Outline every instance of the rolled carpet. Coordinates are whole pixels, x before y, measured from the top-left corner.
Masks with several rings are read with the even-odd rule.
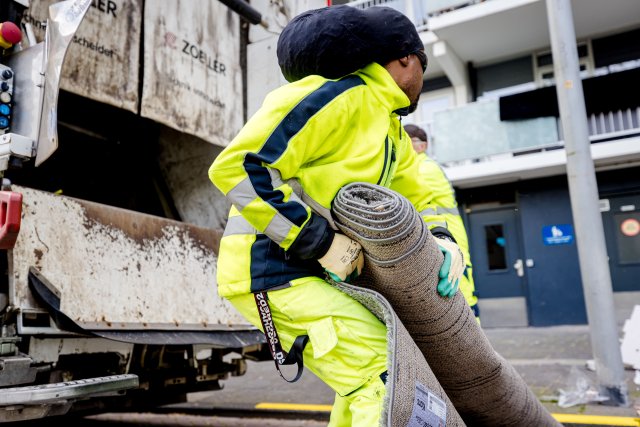
[[[335,283],[336,287],[348,294],[365,306],[385,324],[387,329],[387,369],[386,390],[380,422],[380,426],[389,427],[421,427],[425,426],[452,427],[465,427],[466,425],[439,383],[421,351],[417,346],[387,300],[377,292],[363,287],[350,285],[345,283]]]
[[[342,188],[335,197],[332,210],[336,225],[344,234],[361,243],[365,254],[365,267],[363,273],[352,285],[378,291],[389,303],[421,351],[440,384],[467,425],[496,427],[503,426],[561,426],[542,405],[514,368],[495,351],[475,319],[462,294],[458,292],[453,298],[443,298],[437,293],[438,273],[443,257],[434,238],[413,205],[401,195],[387,188],[367,183],[353,183]]]

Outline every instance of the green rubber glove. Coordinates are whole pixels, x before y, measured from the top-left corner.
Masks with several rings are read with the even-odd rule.
[[[454,296],[458,289],[459,281],[463,274],[465,269],[464,258],[461,251],[455,242],[445,239],[436,237],[436,242],[444,256],[444,260],[439,272],[439,281],[437,287],[437,291],[441,296],[450,298]]]

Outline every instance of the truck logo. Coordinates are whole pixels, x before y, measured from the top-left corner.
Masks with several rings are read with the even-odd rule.
[[[175,44],[177,40],[177,36],[173,33],[171,32],[167,32],[164,37],[165,43],[165,45],[172,49],[176,49],[176,45]]]

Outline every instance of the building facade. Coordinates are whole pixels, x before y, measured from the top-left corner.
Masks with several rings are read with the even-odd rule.
[[[574,226],[566,168],[567,161],[556,94],[545,0],[427,1],[388,2],[389,6],[401,9],[415,20],[430,59],[420,109],[405,121],[426,127],[431,140],[430,154],[443,165],[457,193],[469,234],[474,275],[483,322],[487,326],[541,326],[587,323],[587,319]],[[640,76],[640,3],[630,0],[599,1],[595,0],[571,1],[581,76],[588,119],[590,145],[596,176],[618,323],[629,317],[634,304],[640,304],[640,163],[640,92],[635,87]],[[350,4],[365,7],[367,2],[358,1]]]

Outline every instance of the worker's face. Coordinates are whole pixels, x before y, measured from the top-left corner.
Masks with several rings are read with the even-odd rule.
[[[414,112],[417,108],[423,85],[423,77],[427,67],[427,58],[424,51],[420,50],[415,53],[410,55],[410,65],[408,70],[409,76],[407,83],[406,93],[412,103],[409,108],[409,113]]]
[[[422,90],[423,82],[423,75],[426,69],[427,63],[427,57],[423,50],[421,50],[395,60],[391,61],[384,65],[396,83],[408,97],[410,101],[410,105],[406,109],[406,114],[414,112],[417,108],[419,98]]]
[[[427,142],[420,139],[421,138],[415,137],[411,137],[412,144],[414,149],[417,153],[421,153],[427,150]]]

